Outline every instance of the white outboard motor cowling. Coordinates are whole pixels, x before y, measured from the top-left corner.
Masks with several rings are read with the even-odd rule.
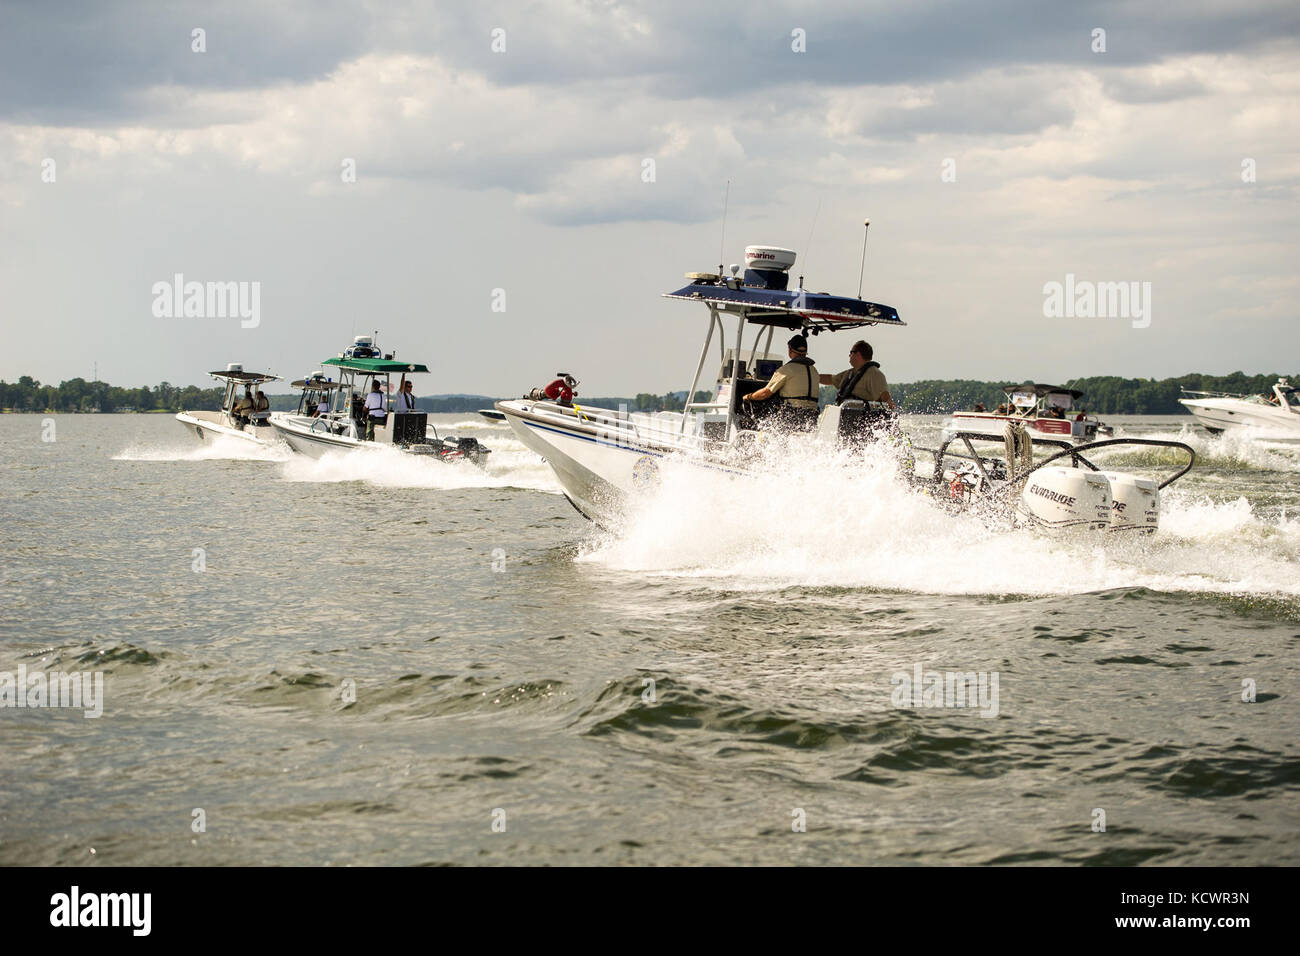
[[[1132,530],[1148,533],[1156,532],[1159,524],[1159,490],[1157,482],[1152,479],[1119,472],[1102,472],[1110,482],[1112,497],[1112,507],[1110,525],[1111,531]]]
[[[1047,467],[1034,472],[1025,482],[1017,512],[1024,519],[1034,525],[1053,528],[1082,527],[1099,529],[1109,527],[1112,520],[1113,502],[1109,480],[1102,474],[1069,467]]]

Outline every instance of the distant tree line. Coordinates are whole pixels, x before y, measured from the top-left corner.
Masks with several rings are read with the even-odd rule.
[[[202,389],[195,386],[176,387],[165,381],[154,387],[125,388],[76,378],[55,385],[43,384],[30,376],[21,376],[16,383],[0,382],[0,410],[37,413],[120,412],[144,412],[219,409],[224,393],[223,385]],[[616,408],[623,404],[631,411],[681,411],[684,406],[685,391],[658,395],[642,393],[633,398],[578,399],[594,405]],[[480,395],[417,397],[417,407],[433,413],[461,413],[491,407],[497,399]],[[289,411],[297,408],[298,393],[267,394],[273,411]],[[696,401],[710,401],[712,392],[697,391]]]
[[[0,410],[20,412],[139,412],[219,409],[224,390],[220,387],[173,386],[165,381],[154,387],[125,388],[78,378],[47,386],[29,376],[21,376],[15,384],[0,380]],[[1194,374],[1158,380],[1106,376],[1074,379],[1058,384],[1083,391],[1082,406],[1098,414],[1181,414],[1187,410],[1178,402],[1182,389],[1265,395],[1280,376],[1275,374],[1248,375],[1238,371],[1226,376]],[[990,411],[1005,399],[1000,386],[1010,383],[969,380],[927,380],[909,383],[890,383],[891,394],[908,413],[942,413],[983,403]],[[636,412],[681,411],[685,403],[685,390],[659,395],[641,392],[634,397],[579,398],[578,403],[617,409],[622,405]],[[495,399],[486,396],[458,395],[417,398],[418,407],[434,413],[461,413],[491,407]],[[273,410],[291,410],[297,407],[297,394],[268,394]],[[713,393],[701,390],[696,393],[696,402],[708,402]],[[834,388],[821,388],[823,402],[834,399]],[[1300,383],[1300,373],[1288,377]]]
[[[21,412],[64,412],[177,411],[183,408],[191,410],[215,410],[219,408],[224,389],[220,387],[201,389],[195,386],[176,387],[165,381],[154,387],[123,388],[99,381],[91,382],[78,378],[65,381],[56,386],[43,384],[29,376],[21,376],[16,383],[6,383],[0,379],[0,409]]]

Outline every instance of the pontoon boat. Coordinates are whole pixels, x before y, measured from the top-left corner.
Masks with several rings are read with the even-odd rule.
[[[1075,442],[1089,442],[1112,435],[1112,430],[1076,404],[1084,393],[1076,389],[1029,382],[1023,384],[1001,386],[1007,401],[995,411],[955,411],[944,429],[951,434],[960,431],[985,433],[1000,440],[1007,422],[1022,423],[1033,437],[1066,437]]]

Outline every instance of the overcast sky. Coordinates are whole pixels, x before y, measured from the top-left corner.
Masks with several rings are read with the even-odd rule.
[[[732,181],[723,261],[739,262],[748,243],[791,246],[810,289],[856,295],[864,218],[871,218],[863,296],[895,307],[909,327],[867,331],[888,378],[1063,379],[1073,376],[1292,371],[1300,366],[1300,5],[1290,2],[734,2],[386,2],[56,3],[0,0],[0,378],[99,376],[115,384],[209,384],[205,372],[234,361],[297,378],[363,332],[380,331],[380,345],[435,369],[417,391],[515,395],[563,370],[577,374],[588,396],[686,388],[707,322],[704,308],[658,297],[684,284],[683,272],[717,267],[725,183]],[[1045,318],[1043,287],[1071,273],[1079,281],[1152,283],[1149,327],[1121,318]],[[244,329],[238,317],[155,317],[153,285],[179,273],[188,281],[260,282],[260,325]],[[842,368],[853,332],[814,340],[812,355],[825,370]]]

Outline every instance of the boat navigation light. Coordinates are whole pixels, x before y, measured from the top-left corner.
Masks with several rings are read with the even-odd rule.
[[[734,263],[729,266],[729,270],[732,276],[734,277],[738,275],[740,268],[739,264]]]

